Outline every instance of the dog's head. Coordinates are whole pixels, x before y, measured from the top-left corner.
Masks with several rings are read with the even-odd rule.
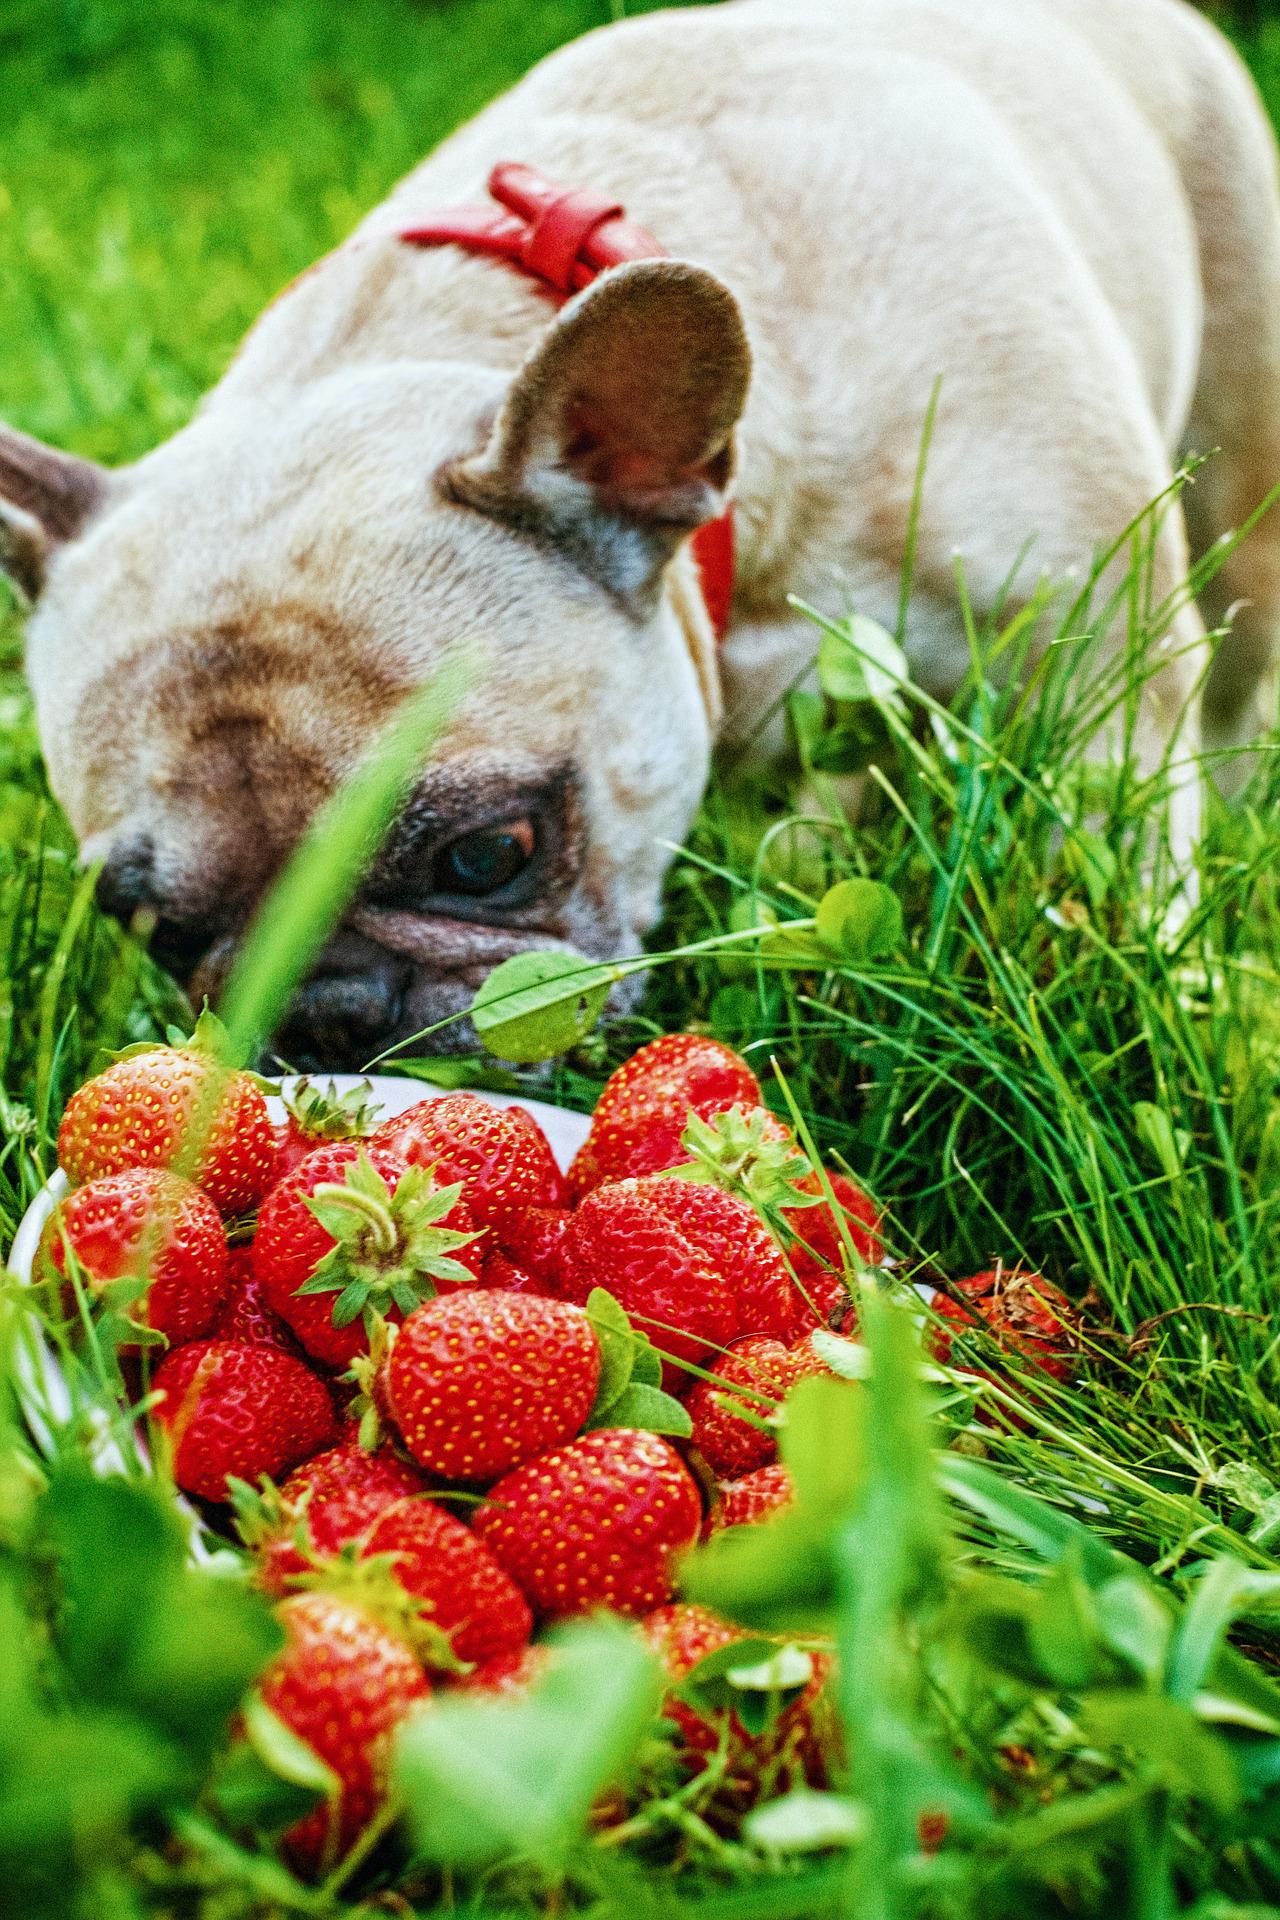
[[[317,807],[351,773],[401,699],[465,642],[478,667],[335,939],[296,1005],[282,1050],[299,1060],[358,1060],[463,1008],[489,968],[520,947],[564,943],[599,958],[630,948],[654,919],[669,844],[683,837],[706,777],[715,706],[710,640],[681,542],[723,509],[750,363],[736,303],[710,274],[681,263],[657,260],[615,269],[565,307],[514,379],[468,363],[403,361],[357,367],[244,400],[231,384],[181,434],[130,469],[108,472],[0,431],[0,561],[33,601],[27,661],[52,782],[114,912],[154,914],[158,949],[201,990],[216,987],[241,929]]]

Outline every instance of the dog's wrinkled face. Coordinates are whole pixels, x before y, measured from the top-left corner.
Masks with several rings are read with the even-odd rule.
[[[6,434],[0,449],[0,557],[36,600],[27,655],[52,782],[114,911],[155,915],[158,948],[199,990],[215,991],[244,924],[320,803],[352,772],[400,701],[462,643],[476,670],[338,933],[297,1003],[280,1050],[300,1064],[358,1062],[463,1008],[490,967],[521,947],[564,943],[601,958],[632,948],[654,917],[669,844],[683,837],[706,775],[713,719],[672,556],[687,530],[720,509],[747,378],[747,353],[734,303],[709,275],[665,261],[617,271],[566,308],[516,379],[455,362],[359,366],[252,404],[216,394],[191,427],[129,471],[108,476]],[[437,1051],[462,1038],[456,1026],[428,1042]]]

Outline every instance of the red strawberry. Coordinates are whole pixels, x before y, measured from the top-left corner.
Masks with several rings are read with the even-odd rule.
[[[579,1197],[605,1181],[651,1173],[683,1164],[689,1157],[680,1140],[691,1111],[704,1119],[736,1106],[755,1107],[761,1104],[761,1090],[753,1073],[740,1057],[721,1043],[703,1036],[679,1034],[662,1037],[639,1050],[607,1080],[595,1108],[590,1134],[569,1169],[571,1191]]]
[[[487,1226],[514,1208],[560,1206],[564,1195],[564,1182],[543,1132],[529,1111],[516,1105],[501,1108],[464,1091],[424,1102],[383,1124],[373,1139],[409,1164],[433,1168],[441,1183],[460,1183],[468,1205],[477,1221]]]
[[[312,1572],[315,1561],[335,1557],[347,1544],[360,1541],[385,1510],[407,1497],[424,1491],[426,1483],[419,1471],[385,1446],[370,1451],[354,1439],[346,1439],[297,1466],[279,1489],[245,1490],[235,1503],[240,1534],[256,1554],[256,1582],[271,1593],[283,1593],[290,1578]]]
[[[627,1180],[596,1189],[585,1197],[563,1239],[561,1293],[583,1304],[595,1286],[606,1288],[651,1338],[655,1346],[678,1363],[665,1369],[669,1391],[687,1383],[677,1369],[679,1362],[700,1363],[711,1349],[725,1346],[738,1330],[735,1299],[722,1269],[703,1247],[680,1230],[647,1189],[662,1182]]]
[[[734,1333],[744,1335],[771,1334],[786,1340],[793,1333],[797,1302],[792,1281],[775,1241],[750,1205],[715,1185],[656,1175],[630,1184],[652,1201],[692,1244],[705,1254],[723,1276],[734,1298]]]
[[[764,1431],[732,1409],[735,1396],[720,1382],[748,1389],[736,1402],[756,1418],[767,1418],[800,1378],[827,1370],[814,1353],[786,1347],[771,1337],[751,1337],[735,1343],[715,1364],[716,1381],[697,1380],[686,1397],[686,1406],[693,1422],[693,1440],[718,1476],[736,1479],[770,1463],[776,1457],[777,1443],[773,1431]]]
[[[255,1345],[269,1345],[298,1357],[302,1351],[289,1329],[269,1305],[263,1283],[254,1270],[252,1244],[232,1247],[228,1255],[229,1292],[213,1332],[217,1338]]]
[[[701,1502],[696,1485],[674,1448],[658,1435],[628,1428],[593,1431],[522,1465],[498,1482],[475,1517],[475,1531],[519,1586],[538,1615],[557,1617],[579,1614],[602,1605],[623,1613],[642,1614],[671,1597],[675,1559],[696,1541],[701,1521]]]
[[[212,1332],[229,1290],[227,1241],[221,1219],[210,1198],[178,1175],[149,1168],[135,1168],[90,1181],[61,1200],[46,1229],[45,1244],[57,1273],[66,1276],[68,1245],[83,1271],[91,1293],[97,1294],[124,1277],[148,1277],[146,1293],[127,1307],[129,1315],[165,1335],[174,1347]]]
[[[783,1464],[771,1464],[758,1469],[737,1480],[728,1482],[722,1487],[723,1503],[709,1523],[708,1532],[717,1532],[727,1527],[759,1523],[790,1505],[794,1497],[794,1490],[790,1475]]]
[[[503,1254],[494,1247],[486,1255],[481,1276],[483,1286],[492,1291],[522,1293],[545,1297],[548,1290],[530,1275],[516,1266]]]
[[[498,1656],[478,1664],[468,1672],[453,1679],[452,1684],[458,1690],[478,1692],[507,1697],[524,1697],[546,1670],[553,1652],[548,1646],[530,1643],[516,1652]]]
[[[706,1699],[692,1701],[673,1692],[664,1699],[663,1714],[678,1730],[682,1758],[691,1771],[702,1771],[709,1756],[725,1745],[726,1785],[754,1799],[767,1781],[771,1792],[781,1788],[781,1772],[798,1780],[820,1773],[818,1746],[828,1731],[816,1709],[831,1666],[827,1655],[803,1654],[779,1645],[779,1685],[792,1695],[756,1735],[750,1732],[737,1711],[747,1696],[727,1681],[711,1682]],[[683,1682],[709,1654],[752,1637],[703,1606],[676,1602],[653,1610],[640,1623],[640,1632],[673,1682]],[[757,1655],[748,1664],[759,1665]]]
[[[273,1186],[293,1171],[300,1162],[321,1145],[372,1135],[379,1106],[372,1098],[372,1087],[367,1081],[341,1094],[331,1080],[325,1090],[308,1078],[302,1078],[284,1099],[288,1119],[276,1128],[277,1153],[272,1179]]]
[[[540,1283],[538,1291],[556,1293],[564,1237],[572,1217],[567,1208],[525,1207],[509,1211],[493,1224],[491,1232],[497,1248],[513,1266]]]
[[[345,1599],[316,1592],[292,1596],[278,1608],[287,1643],[261,1679],[261,1702],[317,1754],[338,1778],[339,1790],[332,1803],[321,1803],[290,1829],[285,1839],[296,1862],[307,1871],[326,1872],[349,1849],[381,1809],[387,1795],[393,1731],[413,1707],[431,1693],[427,1678],[407,1643],[364,1608]]]
[[[286,1321],[312,1357],[340,1370],[368,1348],[366,1309],[396,1320],[441,1285],[472,1284],[479,1276],[482,1254],[471,1215],[455,1189],[435,1188],[424,1170],[408,1170],[404,1161],[375,1143],[350,1140],[317,1149],[270,1192],[260,1212],[253,1262],[273,1310]]]
[[[71,1096],[59,1129],[58,1158],[73,1186],[134,1167],[171,1168],[183,1173],[197,1143],[187,1137],[194,1121],[206,1134],[191,1175],[225,1215],[253,1207],[271,1182],[276,1142],[265,1099],[254,1079],[243,1072],[229,1072],[218,1064],[217,1023],[203,1015],[189,1046],[160,1046],[120,1058]]]
[[[409,1316],[398,1333],[381,1377],[384,1401],[410,1453],[427,1470],[450,1479],[487,1481],[577,1433],[595,1401],[601,1353],[587,1316],[579,1308],[534,1296],[474,1289],[430,1302]]]
[[[805,1323],[829,1325],[833,1316],[846,1317],[850,1302],[844,1276],[849,1265],[845,1233],[863,1262],[874,1267],[883,1261],[885,1249],[879,1229],[882,1213],[874,1200],[848,1176],[835,1171],[827,1175],[833,1194],[844,1216],[842,1232],[830,1203],[784,1210],[782,1218],[797,1240],[787,1250],[801,1293],[800,1314]],[[795,1183],[799,1191],[820,1195],[825,1190],[816,1172]]]
[[[171,1352],[157,1370],[153,1385],[160,1398],[152,1416],[167,1433],[172,1449],[175,1482],[186,1491],[212,1501],[226,1500],[228,1475],[254,1483],[264,1474],[274,1478],[336,1439],[336,1426],[327,1387],[300,1361],[274,1348],[204,1339]]]
[[[1016,1352],[1037,1369],[1059,1382],[1070,1378],[1078,1363],[1078,1314],[1064,1293],[1037,1273],[999,1266],[954,1283],[959,1299],[937,1292],[932,1303],[934,1313],[961,1333],[984,1327],[998,1342]],[[952,1359],[953,1336],[944,1327],[930,1329],[929,1350],[944,1364]],[[957,1356],[955,1365],[969,1364]]]
[[[430,1623],[449,1636],[454,1654],[465,1662],[485,1662],[520,1654],[532,1633],[532,1617],[523,1595],[484,1545],[461,1521],[426,1499],[403,1499],[384,1510],[362,1544],[362,1558],[391,1555],[393,1577],[422,1608]]]

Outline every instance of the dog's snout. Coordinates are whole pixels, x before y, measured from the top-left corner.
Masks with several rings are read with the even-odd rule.
[[[400,1019],[412,969],[408,962],[358,935],[345,932],[337,936],[322,955],[312,976],[297,992],[278,1043],[280,1055],[292,1065],[307,1068],[340,1066],[367,1053],[370,1047],[385,1041]]]
[[[96,884],[96,902],[104,912],[127,922],[142,909],[160,910],[163,904],[158,889],[154,844],[148,835],[123,837],[115,842],[106,856]]]

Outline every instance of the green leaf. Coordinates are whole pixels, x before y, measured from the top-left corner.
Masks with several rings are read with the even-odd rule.
[[[637,1341],[625,1311],[612,1295],[602,1288],[594,1288],[587,1298],[586,1311],[599,1346],[601,1363],[598,1386],[588,1425],[599,1424],[599,1418],[624,1391],[632,1377],[637,1351]]]
[[[848,1512],[861,1490],[866,1470],[865,1429],[865,1396],[843,1381],[811,1376],[798,1382],[787,1398],[787,1419],[780,1435],[780,1452],[795,1485],[797,1502],[827,1516]]]
[[[521,1064],[538,1063],[566,1052],[584,1038],[600,1017],[613,984],[621,976],[616,968],[592,963],[578,955],[556,950],[516,954],[493,970],[477,992],[471,1006],[471,1019],[485,1049],[497,1057]]]
[[[909,681],[908,659],[892,635],[872,619],[856,614],[836,627],[825,628],[819,643],[817,659],[818,682],[828,698],[850,705],[868,702],[901,710],[903,685]]]
[[[1226,1741],[1199,1723],[1187,1706],[1157,1694],[1132,1690],[1109,1692],[1095,1690],[1086,1696],[1079,1709],[1081,1722],[1092,1740],[1104,1746],[1121,1746],[1139,1756],[1147,1769],[1172,1791],[1196,1797],[1227,1813],[1240,1799],[1240,1779]]]
[[[632,1381],[615,1400],[597,1418],[593,1415],[587,1426],[640,1429],[685,1438],[692,1434],[692,1420],[682,1403],[659,1388]]]
[[[901,943],[904,925],[901,905],[897,895],[884,884],[859,876],[839,882],[826,892],[816,909],[815,934],[822,945],[835,959],[855,965],[865,965],[890,956]]]
[[[1150,1102],[1134,1102],[1133,1111],[1136,1133],[1151,1156],[1170,1179],[1177,1179],[1182,1172],[1186,1155],[1192,1143],[1190,1134],[1185,1129],[1176,1129],[1163,1109]]]
[[[439,1864],[476,1867],[514,1854],[553,1871],[585,1832],[596,1795],[623,1776],[644,1732],[658,1712],[662,1687],[656,1663],[632,1631],[604,1621],[567,1628],[553,1642],[554,1658],[527,1695],[500,1701],[440,1695],[400,1730],[394,1771],[420,1851]]]

